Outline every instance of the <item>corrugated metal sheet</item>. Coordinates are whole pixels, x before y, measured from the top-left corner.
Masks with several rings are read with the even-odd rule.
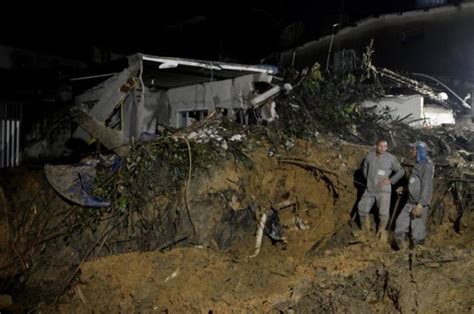
[[[22,105],[18,104],[0,104],[0,168],[5,168],[18,166],[20,162],[20,135],[22,111]]]

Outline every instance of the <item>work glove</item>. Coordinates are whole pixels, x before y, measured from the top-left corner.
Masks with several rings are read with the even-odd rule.
[[[414,218],[420,218],[422,215],[422,211],[423,207],[422,205],[418,203],[413,209],[412,212]]]
[[[397,188],[396,191],[397,194],[402,194],[404,191],[404,187],[401,186]]]

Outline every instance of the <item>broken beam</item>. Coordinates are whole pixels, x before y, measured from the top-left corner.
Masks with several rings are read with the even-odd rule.
[[[108,149],[113,150],[117,154],[122,157],[128,156],[129,151],[129,147],[127,141],[123,138],[122,132],[108,128],[101,122],[92,117],[83,111],[76,109],[71,112],[73,119],[76,123],[93,137],[95,138]]]

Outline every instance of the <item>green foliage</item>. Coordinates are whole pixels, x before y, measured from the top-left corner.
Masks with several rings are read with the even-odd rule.
[[[292,96],[282,101],[277,109],[286,130],[291,134],[305,138],[312,135],[316,131],[325,132],[330,131],[336,134],[342,132],[353,124],[364,119],[364,114],[360,107],[360,103],[366,100],[375,99],[384,94],[383,89],[377,81],[373,81],[368,79],[359,71],[337,75],[333,74],[324,76],[319,76],[319,66],[316,65],[304,81],[301,87],[293,91]]]

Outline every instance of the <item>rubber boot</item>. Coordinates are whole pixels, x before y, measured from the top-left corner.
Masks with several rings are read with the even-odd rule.
[[[388,243],[388,233],[386,229],[387,223],[386,221],[380,221],[378,235],[379,240],[383,243]]]
[[[405,234],[395,234],[395,238],[397,246],[400,251],[406,251],[409,247],[409,243],[407,239]]]
[[[369,240],[371,231],[370,224],[370,218],[368,217],[364,218],[361,218],[361,229],[353,233],[355,237],[359,240],[364,242]]]
[[[371,225],[371,221],[370,217],[367,217],[365,220],[363,227],[362,225],[362,229],[365,239],[366,237],[366,241],[370,240],[372,234]]]
[[[413,243],[415,252],[418,253],[419,253],[425,250],[424,244],[424,240],[414,240]]]

